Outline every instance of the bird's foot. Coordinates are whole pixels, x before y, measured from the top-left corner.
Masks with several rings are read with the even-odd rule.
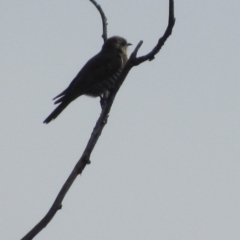
[[[107,102],[108,96],[109,96],[109,92],[108,91],[104,93],[105,94],[100,95],[100,104],[102,109],[103,109]]]

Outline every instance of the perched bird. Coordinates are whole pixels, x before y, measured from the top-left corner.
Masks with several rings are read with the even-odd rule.
[[[53,100],[57,99],[54,104],[59,104],[56,108],[43,122],[47,124],[58,116],[71,102],[77,98],[82,95],[87,95],[92,97],[96,97],[101,96],[112,88],[128,58],[127,57],[127,47],[132,44],[127,42],[124,38],[117,36],[113,36],[115,37],[108,38],[103,45],[101,51],[87,62],[73,80],[67,88],[53,99]]]

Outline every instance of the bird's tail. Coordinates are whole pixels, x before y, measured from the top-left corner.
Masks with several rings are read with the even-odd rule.
[[[45,119],[43,123],[46,123],[47,124],[53,120],[58,117],[58,116],[68,105],[68,103],[69,105],[71,101],[68,100],[67,102],[66,100],[59,104],[54,111]]]

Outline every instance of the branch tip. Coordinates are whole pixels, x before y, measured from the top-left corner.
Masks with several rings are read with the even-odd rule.
[[[103,31],[102,37],[104,41],[104,43],[107,39],[107,19],[100,5],[94,0],[90,0],[90,2],[92,2],[95,7],[96,7],[100,14],[102,19]]]
[[[136,56],[140,48],[143,43],[142,39],[137,45],[134,50],[130,56],[129,60],[130,59],[136,58]]]

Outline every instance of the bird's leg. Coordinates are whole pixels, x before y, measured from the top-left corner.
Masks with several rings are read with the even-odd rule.
[[[102,110],[103,108],[104,107],[106,103],[110,93],[108,92],[110,91],[107,91],[101,95],[100,96],[100,103]]]

